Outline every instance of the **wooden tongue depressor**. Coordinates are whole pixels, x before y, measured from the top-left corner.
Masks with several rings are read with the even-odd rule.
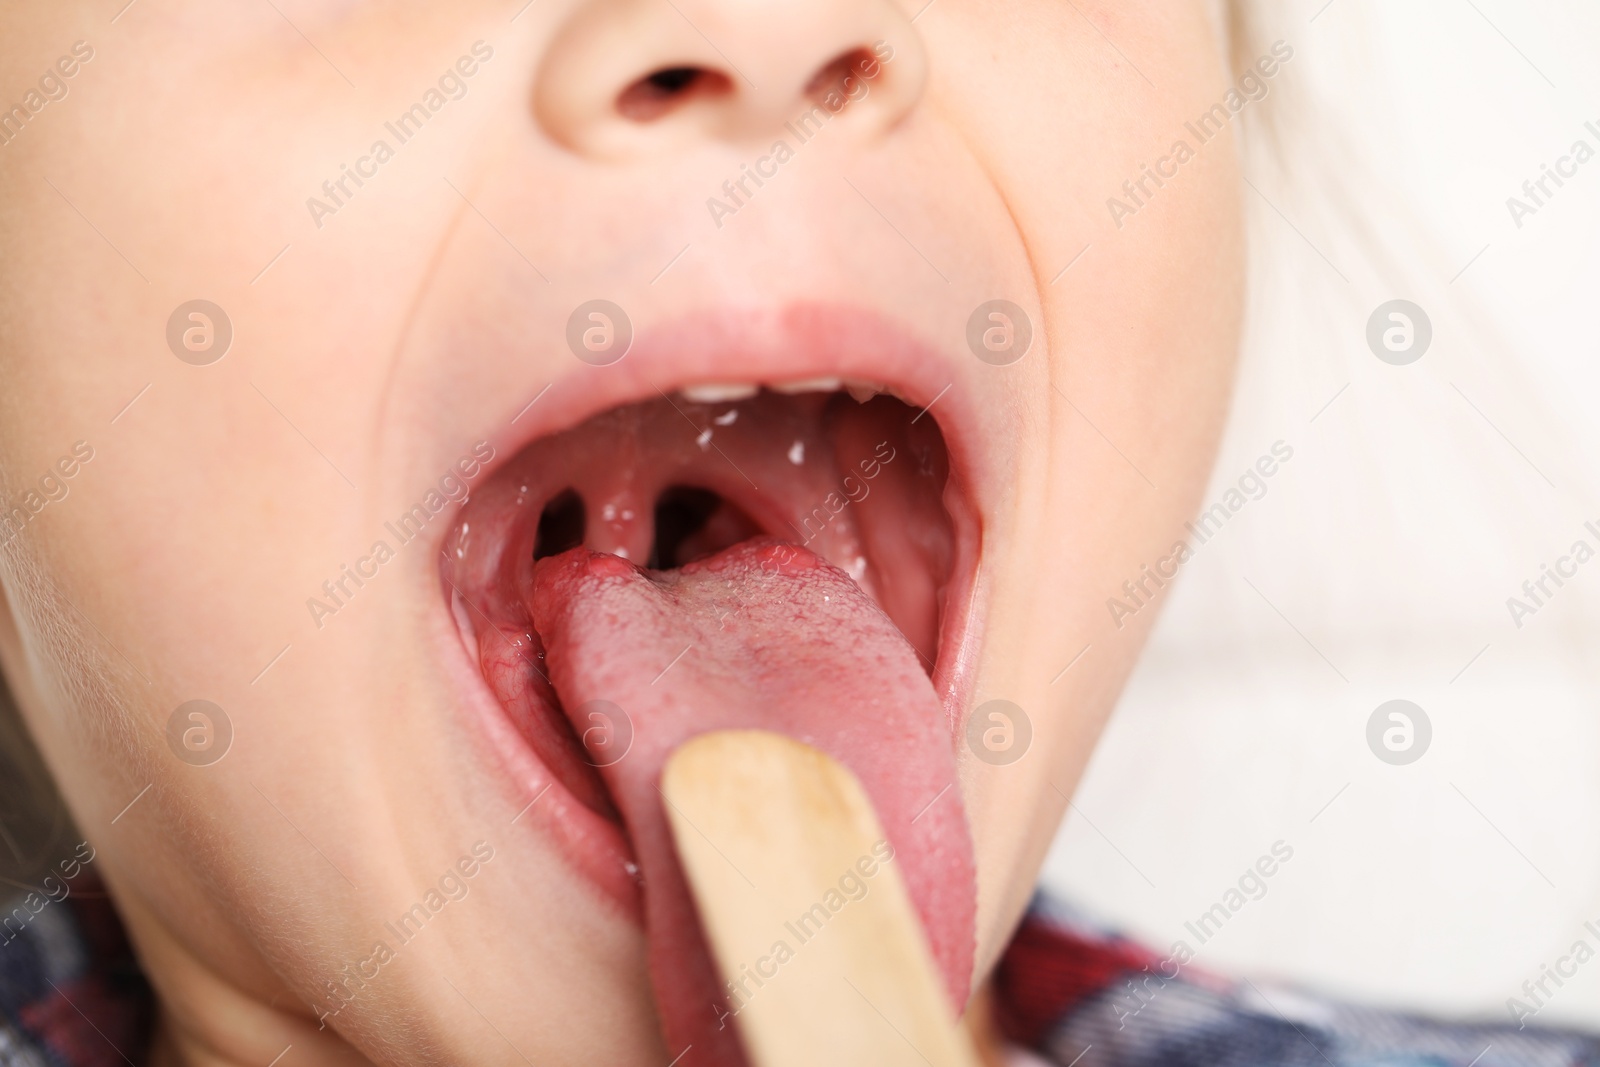
[[[721,975],[728,984],[728,1008],[756,1067],[978,1067],[969,1036],[952,1020],[940,976],[905,887],[875,812],[858,780],[848,769],[815,748],[775,733],[742,729],[703,734],[687,742],[668,759],[661,785],[675,842]]]

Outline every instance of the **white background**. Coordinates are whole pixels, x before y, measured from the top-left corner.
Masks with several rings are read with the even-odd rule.
[[[1046,867],[1044,886],[1164,952],[1210,906],[1279,838],[1295,856],[1200,952],[1195,966],[1221,973],[1280,978],[1357,1001],[1508,1021],[1506,1000],[1581,937],[1600,950],[1582,920],[1600,925],[1600,668],[1600,559],[1590,564],[1519,630],[1504,602],[1600,517],[1600,157],[1517,230],[1504,202],[1581,137],[1600,152],[1600,59],[1600,12],[1562,4],[1497,0],[1320,1],[1274,5],[1274,31],[1297,49],[1283,76],[1330,112],[1289,108],[1285,174],[1248,162],[1263,270],[1236,410],[1208,502],[1280,438],[1296,456],[1187,566],[1078,794]],[[1390,297],[1412,298],[1430,312],[1436,334],[1427,356],[1408,368],[1381,364],[1364,345],[1367,314]],[[1389,767],[1368,751],[1364,731],[1371,711],[1390,698],[1412,699],[1429,713],[1434,740],[1417,764]],[[1555,994],[1536,1021],[1600,1027],[1600,958]],[[1342,181],[1377,235],[1320,216],[1317,201]]]

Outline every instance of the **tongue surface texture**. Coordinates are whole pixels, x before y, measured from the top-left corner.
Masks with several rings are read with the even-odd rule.
[[[652,979],[671,1055],[692,1046],[681,1067],[729,1067],[745,1063],[731,1020],[724,1018],[726,1000],[670,836],[658,783],[665,760],[679,745],[701,732],[753,727],[783,733],[828,752],[858,775],[878,813],[956,1009],[966,1000],[974,956],[975,876],[972,846],[955,774],[952,734],[938,698],[914,651],[880,609],[847,575],[801,547],[751,540],[677,571],[644,571],[618,557],[578,548],[537,562],[527,600],[561,701],[579,733],[591,728],[585,705],[606,700],[626,713],[618,732],[632,731],[631,748],[601,771],[627,826],[641,870]]]

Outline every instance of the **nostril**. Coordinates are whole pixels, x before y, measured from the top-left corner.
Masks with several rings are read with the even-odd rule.
[[[616,103],[617,112],[625,118],[638,123],[647,123],[655,120],[693,99],[726,95],[732,90],[732,82],[725,74],[693,66],[675,66],[660,69],[632,83],[619,94]]]
[[[533,556],[535,560],[562,553],[583,544],[586,532],[586,509],[583,499],[570,487],[550,500],[542,511],[536,534]]]
[[[869,85],[883,74],[883,67],[875,54],[865,47],[858,47],[841,53],[820,68],[804,89],[807,97],[818,103],[828,104],[830,95],[836,100],[842,97],[845,102],[858,99],[869,89]]]

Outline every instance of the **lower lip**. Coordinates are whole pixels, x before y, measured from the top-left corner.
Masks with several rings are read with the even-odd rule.
[[[510,802],[515,812],[507,828],[529,827],[547,836],[571,867],[630,919],[642,927],[643,907],[641,887],[632,872],[634,862],[631,847],[620,826],[596,814],[571,794],[525,741],[484,679],[475,652],[448,607],[453,591],[447,578],[442,584],[446,608],[434,622],[455,691],[461,694],[469,715],[476,720],[488,750],[487,761],[499,763],[510,788]]]
[[[447,573],[448,561],[441,558],[441,594],[435,624],[449,674],[492,753],[487,760],[500,763],[511,794],[512,826],[526,825],[544,834],[574,870],[635,924],[643,925],[643,901],[630,844],[621,827],[595,813],[570,793],[528,745],[483,678],[476,654],[450,608],[454,591]],[[736,345],[748,345],[758,333],[762,358],[747,361],[743,375],[765,376],[763,364],[773,363],[773,378],[800,378],[830,374],[871,379],[872,375],[848,364],[871,365],[860,353],[860,343],[878,354],[879,376],[886,352],[893,353],[892,361],[919,381],[931,400],[947,386],[934,385],[927,371],[937,358],[869,313],[798,308],[787,317],[800,325],[777,331],[778,341],[742,317],[718,320],[715,329],[680,327],[669,332],[674,346],[705,334]],[[941,611],[938,652],[932,680],[943,706],[954,746],[960,735],[964,709],[968,706],[982,620],[981,527],[965,473],[972,468],[966,442],[946,431],[945,440],[951,466],[944,502],[954,528],[956,549]],[[577,421],[636,397],[616,391],[616,377],[611,388],[590,397]],[[816,353],[848,332],[857,358],[820,366]],[[566,428],[545,424],[530,437],[496,443],[496,452],[509,460],[530,440]],[[641,344],[619,367],[632,363],[635,376],[649,359],[649,350]],[[697,344],[701,359],[711,345]]]

